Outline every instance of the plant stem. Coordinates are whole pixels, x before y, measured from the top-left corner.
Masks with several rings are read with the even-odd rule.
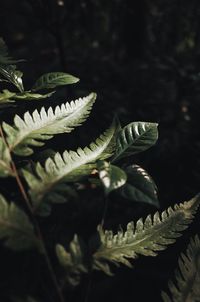
[[[101,221],[101,227],[103,227],[105,222],[105,219],[107,214],[109,199],[107,194],[105,197],[104,206],[103,213]]]
[[[15,164],[12,158],[11,154],[10,153],[11,163],[11,167],[20,191],[26,203],[26,205],[35,228],[36,234],[39,240],[40,244],[40,250],[42,254],[49,272],[52,282],[54,285],[55,291],[57,295],[58,299],[59,302],[65,302],[62,292],[58,284],[57,279],[50,260],[45,244],[40,228],[39,224],[36,218],[35,218],[31,203],[22,183]],[[5,143],[9,150],[9,147],[5,138],[1,125],[0,126],[0,134]]]

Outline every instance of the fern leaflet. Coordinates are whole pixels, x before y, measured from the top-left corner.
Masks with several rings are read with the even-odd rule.
[[[96,98],[96,94],[92,93],[89,96],[64,104],[55,108],[55,111],[50,107],[47,112],[42,108],[39,113],[36,109],[32,115],[27,111],[24,115],[24,119],[16,115],[14,119],[14,126],[10,126],[4,122],[3,124],[3,128],[7,135],[7,141],[9,145],[11,151],[18,155],[23,156],[27,156],[33,153],[32,146],[40,146],[44,145],[44,141],[52,138],[54,134],[64,133],[68,133],[72,131],[75,127],[81,125],[85,121],[88,116],[94,102]]]
[[[60,193],[63,189],[62,184],[68,182],[72,182],[76,181],[82,177],[90,174],[91,172],[96,166],[95,162],[100,159],[102,160],[112,156],[113,151],[114,153],[115,143],[114,145],[116,128],[114,124],[103,134],[94,142],[96,143],[91,143],[89,146],[82,149],[78,148],[77,152],[71,151],[65,151],[62,155],[57,152],[53,158],[48,158],[45,163],[44,167],[39,163],[37,163],[36,168],[36,176],[35,176],[27,170],[23,170],[23,174],[30,188],[30,193],[33,203],[35,210],[38,209],[44,197],[52,202],[57,202],[61,198]]]
[[[115,236],[112,231],[104,231],[100,225],[98,228],[100,243],[99,249],[94,254],[94,269],[103,270],[106,274],[111,274],[110,268],[106,262],[109,261],[117,265],[120,263],[130,267],[132,266],[128,258],[136,258],[138,254],[149,256],[156,256],[158,251],[165,249],[167,245],[174,243],[177,237],[181,236],[180,232],[187,228],[188,224],[191,222],[200,202],[200,197],[199,195],[187,202],[182,203],[178,205],[176,204],[172,210],[171,206],[160,215],[157,211],[152,218],[149,214],[143,223],[142,218],[137,221],[136,225],[132,222],[128,223],[125,233],[121,229]]]
[[[199,288],[200,282],[200,241],[197,235],[193,238],[192,238],[185,254],[182,253],[179,259],[179,270],[176,270],[175,274],[176,282],[176,286],[171,280],[169,283],[169,289],[171,293],[172,299],[164,292],[162,292],[162,297],[164,302],[180,302],[199,301],[200,293],[200,286]]]

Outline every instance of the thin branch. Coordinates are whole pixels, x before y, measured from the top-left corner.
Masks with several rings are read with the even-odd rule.
[[[25,201],[31,218],[35,228],[36,233],[40,243],[41,252],[43,256],[47,266],[50,276],[55,288],[57,295],[59,299],[59,302],[65,302],[63,297],[62,292],[58,284],[57,279],[50,260],[44,241],[38,222],[34,215],[33,209],[31,203],[22,183],[15,164],[12,158],[11,154],[10,153],[11,162],[11,166],[17,183],[20,191]],[[4,142],[8,148],[9,151],[9,147],[3,132],[1,125],[0,126],[0,134]]]
[[[103,228],[105,221],[107,213],[109,201],[108,195],[106,195],[105,198],[104,202],[104,206],[101,222],[101,227]]]

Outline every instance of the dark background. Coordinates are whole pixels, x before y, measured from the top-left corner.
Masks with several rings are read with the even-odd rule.
[[[20,66],[25,75],[25,82],[27,89],[43,73],[53,71],[65,71],[82,79],[78,85],[59,90],[52,102],[56,104],[74,97],[84,96],[91,91],[97,91],[98,98],[90,118],[82,128],[70,135],[67,143],[72,147],[79,145],[86,145],[111,123],[113,115],[117,113],[123,125],[135,120],[159,122],[159,140],[156,146],[133,160],[144,167],[153,177],[158,186],[161,208],[190,198],[198,192],[200,187],[199,183],[200,165],[199,157],[200,145],[199,135],[200,93],[200,4],[199,0],[108,0],[89,0],[85,1],[63,0],[0,0],[0,34],[5,40],[14,58],[24,58],[28,61]],[[116,269],[116,277],[110,279],[101,275],[94,276],[94,280],[88,301],[101,301],[115,297],[115,301],[146,301],[147,297],[151,301],[161,301],[160,290],[166,287],[166,283],[176,264],[178,252],[188,243],[189,234],[197,231],[196,223],[189,233],[173,247],[154,259],[139,259],[133,272],[128,269]],[[84,285],[75,292],[70,292],[67,301],[83,301]],[[57,138],[57,144],[62,150],[62,139]]]

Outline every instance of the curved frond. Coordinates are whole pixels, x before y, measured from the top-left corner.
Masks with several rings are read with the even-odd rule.
[[[115,146],[113,142],[113,138],[115,137],[115,132],[116,128],[113,124],[107,131],[98,138],[95,142],[90,144],[89,146],[82,149],[80,148],[76,151],[65,151],[62,155],[57,152],[53,158],[48,158],[45,163],[44,167],[39,163],[37,163],[36,168],[36,176],[29,172],[30,171],[23,170],[24,176],[30,188],[30,193],[33,203],[35,210],[39,207],[44,197],[53,202],[58,202],[62,190],[64,190],[62,184],[68,182],[72,182],[76,181],[82,177],[90,174],[92,170],[96,167],[95,162],[100,159],[105,159],[111,156],[114,151]]]
[[[168,302],[183,302],[196,301],[200,301],[200,240],[197,234],[194,238],[192,238],[188,247],[185,254],[183,252],[179,259],[179,269],[175,273],[175,283],[171,281],[169,283],[169,289],[171,294],[171,298],[163,291],[162,294],[163,301]]]
[[[55,134],[64,133],[68,133],[72,131],[75,127],[81,125],[85,121],[89,114],[96,97],[96,93],[92,93],[86,97],[57,106],[54,111],[51,107],[46,111],[43,107],[39,112],[36,110],[31,114],[28,112],[25,113],[23,119],[17,115],[15,116],[14,121],[14,126],[11,126],[3,122],[3,128],[7,135],[7,141],[9,145],[11,151],[18,155],[23,156],[31,155],[33,152],[32,146],[40,146],[44,145],[44,141],[52,138]]]
[[[100,243],[98,250],[94,254],[94,268],[101,270],[108,274],[111,274],[107,261],[112,262],[117,265],[121,263],[127,266],[132,267],[129,258],[136,258],[138,254],[148,256],[156,256],[158,251],[165,249],[170,244],[174,243],[177,237],[181,236],[180,232],[187,228],[188,224],[191,222],[200,202],[200,196],[198,195],[189,201],[174,206],[174,208],[169,207],[169,208],[160,214],[157,211],[152,218],[149,214],[144,222],[140,218],[135,225],[133,222],[128,223],[125,233],[121,229],[115,236],[112,231],[104,231],[100,225],[98,228]]]

